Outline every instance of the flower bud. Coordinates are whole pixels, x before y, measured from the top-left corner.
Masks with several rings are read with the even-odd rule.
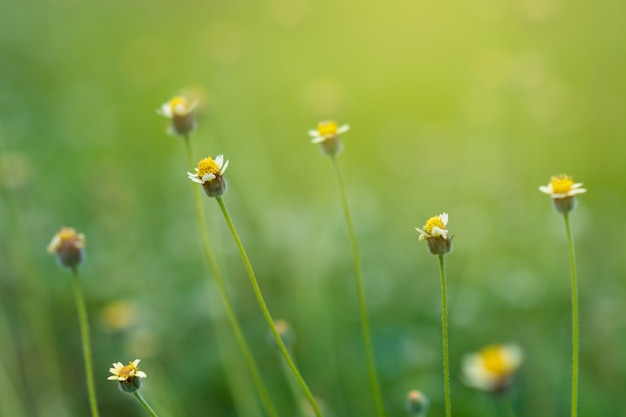
[[[84,234],[79,234],[72,228],[64,227],[54,236],[47,248],[48,253],[52,254],[56,254],[60,265],[67,268],[75,268],[84,260],[84,250],[86,243]]]
[[[427,397],[418,390],[413,390],[408,393],[405,405],[407,411],[410,416],[415,417],[425,417],[429,406],[429,401]]]

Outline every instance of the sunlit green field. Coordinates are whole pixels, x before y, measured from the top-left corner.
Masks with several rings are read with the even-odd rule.
[[[538,188],[556,174],[568,173],[587,187],[571,217],[578,270],[580,305],[580,417],[626,416],[626,219],[626,4],[616,0],[571,3],[558,0],[483,0],[447,2],[289,0],[178,2],[56,0],[8,1],[0,9],[0,417],[89,417],[83,357],[70,271],[60,268],[45,247],[61,226],[72,226],[87,236],[87,257],[80,269],[90,322],[97,396],[101,416],[145,416],[140,404],[107,379],[112,362],[140,359],[147,376],[141,392],[161,416],[263,417],[251,380],[228,326],[202,247],[183,141],[166,133],[168,121],[155,110],[179,93],[198,100],[198,128],[190,138],[197,158],[222,154],[230,161],[224,198],[252,262],[273,317],[288,320],[295,335],[294,360],[329,417],[375,417],[362,342],[349,239],[330,159],[311,143],[307,131],[326,118],[350,125],[339,160],[346,182],[360,248],[376,364],[388,417],[403,417],[406,392],[417,388],[430,398],[429,416],[444,416],[441,334],[441,299],[438,263],[414,229],[436,214],[448,211],[455,249],[447,256],[452,414],[456,417],[505,417],[504,399],[465,387],[460,376],[463,355],[494,343],[518,343],[526,358],[508,394],[518,417],[570,416],[571,375],[570,268],[563,220]],[[302,416],[241,260],[215,199],[202,198],[209,231],[238,317],[280,416]]]

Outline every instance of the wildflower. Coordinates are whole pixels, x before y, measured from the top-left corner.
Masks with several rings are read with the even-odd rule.
[[[576,202],[575,196],[586,192],[587,190],[582,187],[584,183],[574,183],[573,179],[570,176],[563,174],[551,177],[550,184],[538,187],[540,191],[551,196],[553,200],[554,208],[560,213],[567,213],[571,211],[575,208]]]
[[[427,240],[428,246],[431,253],[437,255],[443,255],[449,252],[452,246],[452,238],[446,228],[448,221],[448,214],[444,212],[440,215],[429,218],[423,228],[424,229],[415,228],[420,233],[419,240]]]
[[[426,415],[426,412],[429,406],[429,400],[424,394],[417,390],[413,390],[408,393],[405,405],[407,411],[410,416],[418,417],[422,417]]]
[[[516,345],[492,345],[484,348],[479,352],[466,355],[463,360],[462,366],[464,383],[471,387],[493,393],[501,392],[507,389],[511,385],[514,375],[521,365],[523,361],[523,354],[521,348]]]
[[[86,245],[85,235],[76,232],[75,229],[67,227],[63,227],[52,239],[47,248],[48,253],[52,254],[56,253],[61,266],[68,268],[74,268],[80,264],[84,258],[84,249]]]
[[[209,156],[199,161],[198,165],[195,169],[195,173],[187,173],[190,180],[203,186],[205,193],[210,197],[220,197],[226,190],[226,182],[223,175],[227,168],[229,163],[228,160],[224,162],[224,157],[220,154],[214,160]]]
[[[339,139],[339,135],[343,134],[349,130],[349,125],[344,125],[340,126],[334,121],[323,121],[319,123],[316,130],[309,130],[309,134],[312,138],[312,143],[320,143],[323,151],[328,155],[335,155],[342,149],[342,145]]]
[[[196,100],[190,105],[185,97],[175,97],[162,105],[160,109],[157,110],[158,113],[170,119],[172,123],[168,129],[169,133],[186,136],[192,132],[195,128],[196,124],[193,112],[197,104]]]
[[[141,359],[136,359],[125,366],[121,362],[113,363],[113,368],[109,368],[109,372],[113,374],[106,379],[111,380],[117,380],[119,383],[122,390],[126,392],[132,393],[138,390],[141,386],[141,379],[147,377],[146,373],[139,370],[137,367]]]

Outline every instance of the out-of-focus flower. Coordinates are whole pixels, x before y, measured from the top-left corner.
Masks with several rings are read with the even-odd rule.
[[[414,228],[420,233],[419,240],[426,240],[431,253],[437,255],[443,255],[449,252],[452,246],[452,237],[448,235],[450,234],[446,227],[448,222],[448,214],[445,212],[436,216],[429,218],[423,228],[424,229]]]
[[[113,368],[109,368],[109,372],[113,374],[106,379],[110,380],[115,380],[119,382],[120,388],[126,392],[136,392],[141,386],[141,379],[147,377],[146,373],[139,370],[138,365],[141,359],[137,359],[131,362],[127,365],[123,365],[121,362],[113,363]]]
[[[317,143],[321,144],[323,152],[331,156],[338,153],[342,149],[342,145],[339,136],[340,135],[346,132],[350,129],[349,125],[344,125],[340,126],[334,121],[323,121],[318,124],[317,129],[309,130],[309,134],[312,138],[312,143]]]
[[[84,258],[84,249],[86,245],[85,235],[83,234],[77,233],[75,229],[67,227],[63,227],[58,233],[56,233],[47,247],[48,253],[57,255],[59,262],[63,267],[70,268],[74,268],[78,266]]]
[[[187,173],[190,180],[203,186],[205,193],[210,197],[220,197],[226,190],[226,182],[223,176],[229,164],[228,160],[224,161],[224,156],[220,154],[214,160],[209,156],[199,161],[194,173]]]
[[[425,416],[429,406],[429,399],[421,392],[417,390],[411,390],[407,395],[405,406],[407,411],[410,416],[415,417],[423,417]]]
[[[523,361],[523,353],[520,347],[516,345],[492,345],[484,348],[478,352],[467,354],[462,360],[463,381],[467,386],[493,393],[497,393],[505,390],[511,385],[513,378]]]
[[[172,123],[171,124],[169,130],[170,133],[177,134],[181,136],[187,136],[195,129],[196,125],[194,114],[194,110],[198,102],[189,103],[185,97],[175,97],[163,104],[160,109],[157,110],[158,113],[170,119]]]
[[[549,195],[553,199],[553,203],[556,210],[561,213],[567,213],[573,210],[576,205],[576,200],[575,196],[586,192],[587,190],[582,187],[584,183],[575,183],[571,177],[565,174],[562,174],[557,176],[553,176],[548,184],[544,186],[540,186],[539,190],[544,193]]]

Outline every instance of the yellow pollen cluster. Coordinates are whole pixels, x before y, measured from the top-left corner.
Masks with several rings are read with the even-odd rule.
[[[431,234],[434,227],[438,227],[440,229],[445,230],[445,225],[442,220],[439,216],[436,216],[429,218],[423,228],[424,232],[425,232],[430,235]]]
[[[569,192],[572,188],[573,182],[572,178],[566,175],[560,175],[551,178],[551,183],[552,189],[555,194],[563,194]]]
[[[197,172],[198,177],[201,178],[207,174],[213,174],[218,177],[220,171],[220,167],[218,165],[211,157],[208,157],[203,159],[198,163]]]
[[[326,137],[335,136],[337,135],[338,127],[337,123],[334,121],[324,121],[326,122],[322,122],[318,123],[317,130],[320,136]]]
[[[58,232],[57,236],[61,242],[65,242],[70,241],[77,238],[77,234],[75,230],[72,228],[63,228]]]
[[[179,106],[183,106],[181,107],[186,111],[189,107],[188,103],[186,99],[181,97],[175,97],[169,102],[172,114],[176,114],[176,111]]]
[[[507,375],[510,371],[509,367],[505,362],[501,349],[497,346],[490,346],[483,349],[480,353],[485,369],[497,375],[502,376]]]

